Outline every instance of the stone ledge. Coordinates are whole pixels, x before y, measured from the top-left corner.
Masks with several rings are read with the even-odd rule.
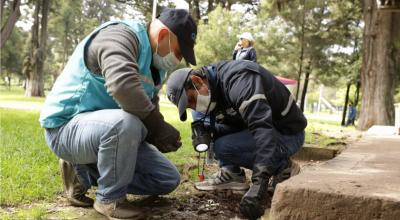
[[[340,153],[341,149],[337,148],[338,149],[326,148],[322,148],[305,145],[305,146],[300,149],[301,150],[294,155],[293,154],[293,159],[297,160],[310,161],[310,160],[319,161],[329,160],[333,158],[339,153]],[[344,146],[340,147],[344,149]]]
[[[361,141],[350,146],[334,159],[325,162],[319,166],[311,167],[289,180],[278,185],[273,199],[271,208],[270,219],[400,219],[400,137],[366,137]]]

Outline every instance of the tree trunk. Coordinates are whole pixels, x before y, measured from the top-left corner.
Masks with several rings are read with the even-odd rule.
[[[300,108],[302,111],[303,112],[304,112],[304,108],[306,95],[308,87],[309,79],[309,77],[311,73],[311,62],[309,62],[307,68],[306,67],[305,77],[302,93],[301,99]]]
[[[346,117],[347,109],[349,98],[349,94],[351,86],[350,82],[349,84],[348,82],[347,86],[345,98],[344,108],[343,109],[342,120],[341,124],[343,127],[346,123]]]
[[[4,25],[1,29],[1,33],[0,48],[4,48],[2,47],[4,46],[6,41],[8,40],[12,33],[14,26],[21,14],[20,11],[20,7],[21,1],[19,0],[14,0],[11,6],[10,5],[11,10],[9,18],[7,20]],[[1,14],[0,16],[3,21],[4,12],[3,9],[5,3],[6,2],[2,0],[1,3]]]
[[[6,0],[1,0],[0,3],[0,18],[2,22],[4,20],[3,15],[4,17],[4,8]]]
[[[39,90],[38,94],[35,95],[40,96],[45,96],[44,91],[44,66],[46,58],[47,45],[48,31],[48,17],[50,6],[50,0],[43,0],[42,7],[41,25],[40,34],[40,51],[39,58],[38,56],[39,61],[37,64],[37,73],[39,77],[39,82],[38,84]]]
[[[385,12],[377,10],[376,1],[363,0],[363,13],[365,25],[363,37],[364,41],[363,46],[363,59],[361,75],[361,80],[362,102],[358,129],[365,130],[374,125],[393,125],[394,121],[394,107],[395,77],[400,71],[400,61],[399,57],[400,45],[400,32],[398,25],[400,22],[400,13],[389,12]]]
[[[67,43],[68,37],[68,33],[66,33],[70,30],[69,29],[67,26],[64,33],[63,49],[62,62],[62,68],[64,67],[67,61],[68,57],[68,41]]]
[[[302,0],[301,4],[302,4],[302,15],[301,34],[301,47],[299,61],[299,66],[297,83],[296,94],[296,100],[298,100],[298,97],[300,89],[300,84],[301,80],[303,63],[304,57],[304,46],[305,22],[305,7],[304,0]]]
[[[37,2],[36,0],[35,8],[33,16],[33,24],[31,30],[31,41],[30,58],[28,59],[30,63],[29,66],[30,67],[25,73],[27,78],[26,83],[26,87],[25,96],[31,96],[33,84],[37,84],[36,79],[35,75],[36,57],[37,49],[39,46],[39,15],[41,3],[42,2],[38,0]]]
[[[359,99],[360,86],[361,86],[360,80],[358,79],[356,83],[355,98],[354,102],[354,106],[357,108],[358,103]]]
[[[192,6],[191,9],[191,14],[196,22],[197,24],[200,19],[201,19],[200,14],[200,0],[192,0],[191,3],[192,3],[191,6]]]
[[[212,11],[214,10],[214,6],[213,3],[214,5],[214,0],[208,0],[208,1],[207,15]]]
[[[36,4],[34,18],[34,24],[32,30],[32,43],[33,47],[32,64],[32,71],[29,78],[28,85],[26,92],[26,96],[44,96],[44,75],[43,71],[44,67],[44,62],[46,57],[47,35],[47,29],[49,6],[49,0],[39,0]],[[41,11],[40,28],[39,27],[39,11]],[[40,30],[40,39],[39,36],[39,28]]]

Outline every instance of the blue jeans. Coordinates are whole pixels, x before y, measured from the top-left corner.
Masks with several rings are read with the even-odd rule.
[[[205,124],[210,124],[210,117],[208,114],[206,117],[204,113],[203,115],[203,113],[192,110],[191,113],[192,113],[192,117],[193,121],[200,120],[200,119],[204,119]]]
[[[141,120],[135,116],[122,110],[116,109],[111,110],[102,110],[78,114],[66,124],[59,128],[50,129],[46,129],[46,142],[54,153],[59,157],[74,164],[78,177],[87,188],[97,184],[96,199],[103,202],[110,202],[125,197],[127,193],[142,195],[153,195],[166,194],[173,191],[180,184],[180,176],[176,167],[160,152],[152,145],[144,141],[147,134],[147,130]]]
[[[234,172],[240,171],[240,166],[252,170],[255,159],[255,154],[256,142],[249,130],[244,130],[242,131],[225,135],[216,139],[214,146],[214,151],[217,158],[220,162],[220,167],[225,167]],[[304,143],[305,134],[304,131],[300,132],[295,135],[284,135],[275,130],[274,135],[277,144],[275,149],[274,158],[272,158],[273,164],[272,170],[275,170],[274,175],[280,172],[284,169],[288,167],[289,157],[298,152]]]

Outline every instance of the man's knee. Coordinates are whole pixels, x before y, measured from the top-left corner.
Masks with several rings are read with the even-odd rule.
[[[159,195],[166,194],[168,194],[172,192],[179,186],[180,182],[180,175],[177,169],[175,168],[173,169],[171,169],[168,173],[163,176],[163,181],[162,179],[159,183]]]
[[[229,146],[230,144],[226,141],[224,137],[219,137],[214,143],[214,149],[213,147],[214,152],[218,159],[222,159],[226,157],[227,156],[228,156],[233,152],[229,152],[232,150],[231,149]]]
[[[167,192],[165,193],[169,193],[173,191],[179,186],[180,182],[180,175],[179,171],[175,168],[176,169],[171,170],[169,179],[168,183],[165,188]]]

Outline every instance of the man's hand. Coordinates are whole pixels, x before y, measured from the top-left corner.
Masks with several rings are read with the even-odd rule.
[[[169,124],[165,122],[163,125],[159,125],[162,132],[156,136],[150,135],[148,135],[146,140],[150,143],[156,146],[162,153],[166,153],[170,152],[175,151],[180,148],[182,144],[180,140],[180,133],[174,127]]]
[[[271,199],[267,191],[268,183],[269,179],[261,178],[259,180],[255,181],[253,181],[253,185],[250,188],[242,198],[240,204],[240,210],[243,215],[247,218],[252,220],[261,217],[264,213],[265,210],[269,204]]]
[[[146,138],[146,141],[156,146],[161,152],[165,153],[177,150],[182,144],[180,140],[180,135],[179,131],[174,128],[173,126],[166,122],[161,114],[158,109],[154,109],[143,121],[148,131],[148,134]]]

